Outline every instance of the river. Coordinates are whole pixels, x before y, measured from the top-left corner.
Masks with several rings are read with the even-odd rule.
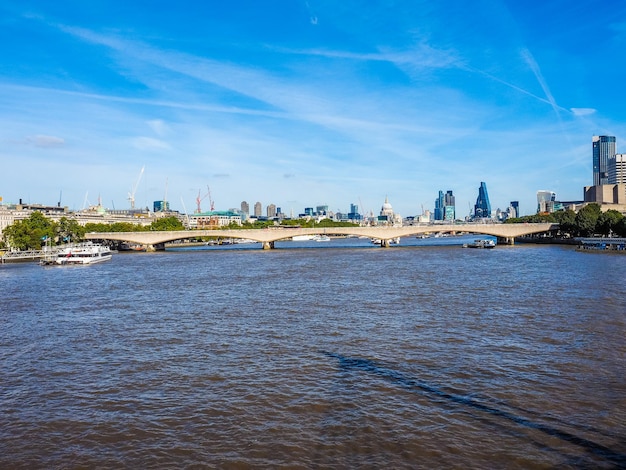
[[[154,253],[116,254],[110,262],[84,267],[42,267],[34,263],[0,266],[0,469],[95,468],[626,468],[626,259],[623,255],[576,252],[572,247],[523,245],[471,251],[454,241],[412,240],[383,250],[353,238],[321,243],[277,242],[275,250],[263,251],[256,245],[178,249]]]

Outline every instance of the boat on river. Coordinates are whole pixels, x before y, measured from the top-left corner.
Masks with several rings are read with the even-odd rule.
[[[492,239],[477,239],[470,243],[468,243],[463,245],[464,248],[477,248],[488,249],[495,248],[496,244]]]
[[[55,253],[41,259],[40,264],[45,265],[89,265],[111,260],[112,256],[112,252],[107,246],[90,242],[75,244],[63,247]]]

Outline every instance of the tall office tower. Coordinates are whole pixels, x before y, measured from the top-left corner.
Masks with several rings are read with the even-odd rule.
[[[241,204],[241,212],[246,215],[249,215],[249,205],[246,201],[242,201]]]
[[[554,212],[554,203],[556,199],[556,193],[552,191],[546,190],[538,190],[537,193],[537,213]]]
[[[443,191],[440,190],[438,193],[438,197],[435,201],[434,216],[434,220],[444,220],[445,210],[445,200]]]
[[[455,221],[455,198],[452,190],[448,190],[444,197],[444,220],[451,221]]]
[[[608,176],[608,184],[626,184],[626,154],[616,154],[613,158],[609,159]]]
[[[479,193],[477,199],[474,209],[474,217],[479,218],[491,218],[491,208],[487,190],[486,183],[482,181],[479,188]]]
[[[254,216],[257,218],[262,216],[262,206],[260,202],[256,202],[254,206]]]
[[[357,220],[355,221],[361,220],[361,216],[358,211],[358,205],[351,203],[350,206],[350,211],[348,215],[348,219],[351,220]]]
[[[593,136],[592,139],[593,161],[593,186],[608,184],[608,173],[609,159],[615,158],[616,150],[616,138],[613,136]]]
[[[267,217],[270,218],[276,217],[276,206],[273,204],[269,204],[266,209],[267,213]]]
[[[511,215],[511,217],[518,218],[520,217],[519,208],[519,201],[511,201],[510,205],[511,207],[514,211],[514,215]]]

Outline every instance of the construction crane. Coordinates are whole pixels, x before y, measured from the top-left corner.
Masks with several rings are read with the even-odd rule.
[[[198,214],[202,212],[201,207],[201,202],[207,197],[209,197],[210,206],[210,210],[214,212],[214,203],[211,197],[211,194],[209,186],[207,185],[207,192],[203,197],[201,194],[201,190],[198,191],[198,195],[196,199],[197,207],[195,213],[197,213]]]
[[[145,169],[145,165],[144,165],[141,170],[139,174],[138,178],[135,184],[131,190],[132,191],[128,193],[128,201],[129,199],[131,205],[131,209],[135,209],[135,194],[140,182]]]
[[[207,185],[209,201],[210,203],[210,210],[213,211],[214,211],[214,202],[211,196],[210,187]]]
[[[201,191],[199,188],[198,194],[196,198],[196,202],[197,206],[195,212],[197,214],[201,213],[202,211],[201,206],[201,202],[206,198],[208,194],[206,194],[203,196],[201,196]]]

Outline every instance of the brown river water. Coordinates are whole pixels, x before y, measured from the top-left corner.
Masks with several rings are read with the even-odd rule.
[[[407,241],[383,250],[355,238],[322,243],[280,242],[275,250],[263,251],[258,245],[183,249],[154,253],[116,254],[110,262],[84,267],[42,267],[34,263],[0,266],[0,469],[142,468],[611,468],[626,468],[626,256],[575,252],[571,247],[519,245],[485,250],[464,249],[454,242],[429,246],[429,241]]]

